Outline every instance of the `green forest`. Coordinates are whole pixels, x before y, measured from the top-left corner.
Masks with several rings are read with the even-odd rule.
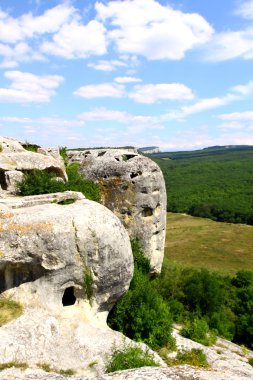
[[[253,146],[234,146],[232,147],[214,147],[196,151],[186,152],[166,152],[149,155],[160,167],[165,177],[168,201],[168,212],[185,213],[195,216],[206,217],[216,221],[224,221],[232,223],[243,223],[253,225]]]

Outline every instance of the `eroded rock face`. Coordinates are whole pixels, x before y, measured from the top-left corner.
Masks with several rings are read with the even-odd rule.
[[[24,197],[19,200],[12,199],[0,201],[0,293],[10,289],[13,296],[24,304],[51,308],[62,307],[64,296],[68,302],[75,298],[77,303],[92,297],[93,301],[93,309],[97,311],[109,311],[118,298],[128,289],[133,271],[133,259],[128,235],[121,223],[110,211],[100,204],[87,200],[79,193],[68,192],[65,198],[77,199],[74,203],[67,205],[58,204],[65,200],[62,193],[56,194]]]
[[[16,193],[16,182],[22,179],[23,172],[28,171],[33,169],[46,170],[53,172],[59,177],[66,181],[67,177],[65,170],[63,161],[58,153],[53,149],[44,150],[42,148],[39,153],[32,152],[25,149],[19,141],[10,138],[0,137],[0,193],[8,192],[11,193]]]
[[[118,149],[100,149],[80,152],[72,151],[68,151],[68,157],[70,162],[77,162],[81,164],[80,171],[85,177],[98,183],[102,191],[102,202],[107,207],[120,219],[128,231],[131,238],[139,238],[144,254],[150,259],[152,272],[160,272],[162,263],[164,251],[166,220],[166,193],[164,179],[160,168],[151,160],[133,151]]]
[[[81,193],[66,192],[52,194],[24,197],[11,197],[0,200],[0,297],[10,297],[24,306],[24,312],[19,318],[8,323],[0,328],[0,341],[1,363],[15,361],[28,363],[30,366],[40,368],[40,363],[45,363],[58,370],[71,368],[80,373],[88,374],[88,378],[97,378],[97,374],[104,370],[104,362],[114,343],[122,346],[124,335],[111,330],[106,324],[107,313],[123,293],[127,291],[133,274],[133,260],[129,236],[119,219],[109,210],[100,204],[86,199]],[[74,203],[64,204],[71,199]]]

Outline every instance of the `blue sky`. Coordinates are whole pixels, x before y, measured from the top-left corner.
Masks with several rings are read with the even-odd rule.
[[[84,147],[133,145],[137,147],[155,145],[167,151],[197,149],[212,145],[253,144],[253,0],[183,0],[179,1],[155,0],[115,0],[109,1],[73,0],[65,1],[49,0],[0,0],[0,134],[48,146]]]

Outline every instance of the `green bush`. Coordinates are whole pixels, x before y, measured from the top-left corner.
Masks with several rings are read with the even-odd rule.
[[[215,335],[211,332],[210,333],[209,327],[207,323],[204,319],[200,319],[196,318],[193,321],[187,322],[185,327],[180,331],[181,335],[185,337],[190,339],[207,346],[211,345],[215,343],[216,339]]]
[[[48,193],[61,192],[65,190],[64,187],[65,187],[64,183],[55,180],[56,176],[55,174],[46,171],[42,171],[37,169],[33,169],[35,170],[27,171],[24,175],[23,181],[17,183],[17,186],[21,195],[27,196],[31,195],[48,194]]]
[[[159,364],[155,362],[153,355],[146,350],[145,353],[140,347],[126,346],[126,345],[122,348],[114,348],[111,357],[108,361],[106,365],[106,371],[107,373],[134,368],[138,368],[146,366],[159,366]]]
[[[51,172],[38,170],[38,169],[31,170],[26,172],[24,176],[23,180],[17,183],[17,187],[21,195],[25,196],[30,195],[46,194],[50,193],[61,192],[69,190],[81,192],[85,195],[86,198],[99,202],[100,198],[100,193],[99,186],[93,182],[83,178],[78,172],[79,166],[78,164],[70,164],[66,169],[68,177],[68,182],[64,183],[61,181],[56,180],[56,174]]]
[[[134,259],[137,255],[137,262],[135,259],[135,264],[134,275],[130,285],[129,291],[117,302],[108,317],[108,323],[110,327],[121,332],[130,338],[137,341],[143,341],[155,349],[162,346],[169,345],[174,346],[174,341],[171,335],[172,327],[172,320],[168,305],[164,301],[162,297],[158,292],[152,281],[150,281],[147,271],[147,263],[145,258],[140,258],[141,253],[135,241],[133,247]]]
[[[187,364],[192,366],[203,367],[207,367],[209,366],[205,353],[200,349],[192,349],[189,351],[185,350],[181,351],[179,351],[176,357],[177,364]]]

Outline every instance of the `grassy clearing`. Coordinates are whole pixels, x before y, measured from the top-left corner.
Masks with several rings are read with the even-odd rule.
[[[241,269],[248,269],[253,270],[253,227],[248,225],[224,223],[215,222],[211,220],[182,214],[167,213],[167,229],[166,240],[165,257],[171,260],[182,264],[188,266],[208,269],[222,272],[232,274]]]
[[[7,323],[12,320],[17,318],[21,315],[23,311],[23,307],[18,303],[10,299],[6,298],[1,298],[0,301],[0,326],[1,326]]]

